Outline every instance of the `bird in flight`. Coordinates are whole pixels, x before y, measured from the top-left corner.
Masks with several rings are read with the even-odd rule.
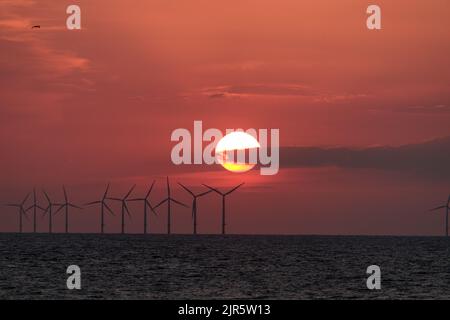
[[[31,29],[40,28],[42,27],[39,25],[35,25],[31,27],[33,28]]]

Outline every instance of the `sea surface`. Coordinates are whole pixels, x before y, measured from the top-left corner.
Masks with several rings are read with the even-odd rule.
[[[450,299],[450,240],[442,237],[380,237],[358,236],[222,236],[157,235],[32,234],[0,234],[0,299],[228,299]],[[66,270],[69,265],[78,265],[81,269],[81,290],[68,290],[66,286],[67,277]],[[366,270],[369,265],[378,265],[381,269],[381,290],[368,290],[366,286],[367,275]]]

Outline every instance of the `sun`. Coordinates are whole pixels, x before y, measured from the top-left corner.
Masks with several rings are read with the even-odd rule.
[[[251,170],[256,164],[256,156],[253,160],[245,155],[247,149],[249,153],[261,147],[260,146],[259,142],[251,135],[247,133],[238,131],[226,135],[216,144],[215,153],[218,164],[219,163],[228,171],[239,173],[245,172]]]

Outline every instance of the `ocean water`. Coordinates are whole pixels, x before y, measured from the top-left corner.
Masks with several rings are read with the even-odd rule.
[[[0,299],[225,299],[444,299],[450,299],[450,240],[442,237],[379,237],[357,236],[232,236],[145,235],[43,234],[0,234]],[[368,290],[366,286],[366,267],[374,264],[381,267],[381,290],[375,291]],[[81,268],[81,290],[67,290],[66,285],[66,268],[73,263]]]

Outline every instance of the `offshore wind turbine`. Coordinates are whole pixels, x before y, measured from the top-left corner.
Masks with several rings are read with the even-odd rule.
[[[178,183],[179,185],[191,195],[193,199],[192,204],[192,209],[193,229],[193,233],[194,235],[197,234],[197,199],[207,194],[212,192],[212,190],[209,190],[205,192],[196,194],[181,183]]]
[[[171,197],[170,186],[169,181],[169,177],[167,177],[167,192],[168,196],[158,204],[154,207],[154,209],[158,208],[161,205],[166,202],[167,202],[167,234],[170,234],[171,232],[171,203],[173,202],[184,207],[188,208],[188,206],[182,203]]]
[[[47,200],[47,207],[43,213],[43,215],[44,217],[47,212],[49,216],[49,233],[52,233],[52,221],[53,215],[52,208],[55,206],[60,206],[60,204],[54,203],[51,200],[49,196],[46,192],[45,189],[43,192]]]
[[[122,202],[121,203],[121,233],[124,234],[125,232],[125,212],[127,213],[130,219],[131,219],[131,215],[128,208],[127,203],[128,198],[134,189],[136,185],[133,185],[132,187],[126,195],[122,198],[117,198],[111,197],[106,199],[111,200]]]
[[[23,216],[27,217],[26,212],[24,208],[24,206],[30,194],[28,193],[21,203],[17,204],[6,204],[6,206],[13,207],[15,207],[19,209],[18,213],[19,217],[19,232],[22,233],[23,231]]]
[[[106,190],[101,199],[101,200],[88,203],[86,205],[90,206],[88,205],[100,204],[101,210],[101,232],[103,235],[104,231],[104,225],[105,227],[104,219],[104,215],[105,209],[111,214],[114,216],[115,214],[107,204],[106,202],[107,196],[110,186],[109,182],[106,189]]]
[[[148,200],[154,186],[155,182],[156,181],[153,181],[145,197],[143,198],[137,198],[127,200],[129,201],[143,201],[144,205],[144,234],[147,234],[147,227],[148,225],[147,220],[148,222],[147,216],[148,210],[147,212],[148,207],[156,216],[156,213],[154,209],[149,200]]]
[[[78,209],[82,209],[82,208],[76,205],[69,202],[66,190],[64,184],[62,188],[63,189],[64,197],[64,203],[61,204],[60,207],[56,210],[55,215],[64,208],[65,210],[65,233],[68,233],[69,231],[69,207],[70,207]]]
[[[33,205],[26,209],[25,211],[27,211],[31,209],[33,209],[33,232],[36,233],[37,231],[37,209],[42,210],[40,211],[44,211],[47,209],[40,207],[37,203],[36,191],[34,187],[33,192]]]
[[[226,196],[227,196],[236,190],[244,184],[245,183],[242,183],[237,186],[233,188],[229,191],[224,193],[215,188],[209,186],[205,184],[202,184],[206,187],[222,196],[222,232],[223,236],[226,232],[225,231],[226,223],[225,204],[225,200]]]
[[[449,234],[449,219],[450,201],[450,196],[449,194],[447,201],[447,203],[443,205],[439,206],[429,210],[430,211],[434,211],[445,208],[446,209],[445,224],[445,234],[448,238]]]

